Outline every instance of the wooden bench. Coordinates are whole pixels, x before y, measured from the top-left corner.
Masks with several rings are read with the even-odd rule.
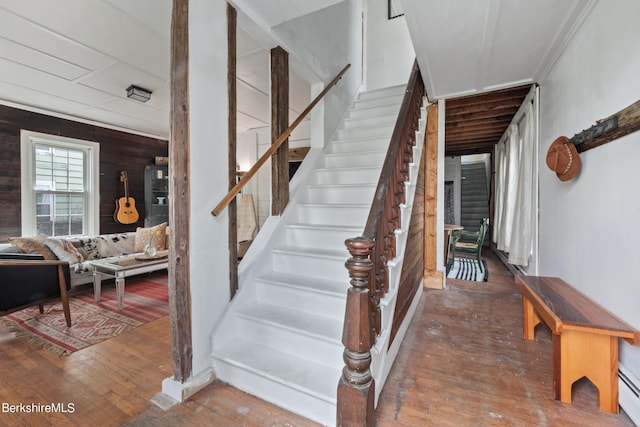
[[[516,275],[516,282],[521,286],[523,305],[523,319],[524,339],[532,341],[535,337],[535,327],[543,321],[550,329],[552,334],[554,399],[571,404],[573,383],[583,377],[588,378],[599,391],[599,409],[611,413],[618,413],[618,338],[622,338],[634,345],[640,344],[640,332],[625,323],[559,278]]]

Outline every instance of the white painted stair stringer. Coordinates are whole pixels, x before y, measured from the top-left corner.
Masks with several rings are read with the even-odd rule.
[[[343,367],[341,336],[349,277],[344,264],[349,255],[344,245],[344,239],[361,235],[368,213],[395,120],[389,120],[390,110],[399,109],[405,87],[397,87],[379,91],[375,94],[361,94],[331,142],[323,149],[312,148],[292,181],[290,203],[281,216],[269,218],[239,266],[240,289],[227,309],[212,336],[214,370],[219,379],[268,401],[325,425],[335,424],[337,384]],[[385,309],[384,316],[392,315],[392,309]],[[385,119],[375,121],[376,114]]]

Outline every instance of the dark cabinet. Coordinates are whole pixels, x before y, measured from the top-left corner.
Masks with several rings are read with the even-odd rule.
[[[168,166],[158,165],[146,165],[144,177],[145,203],[145,217],[144,221],[145,227],[153,226],[164,222],[168,222],[169,216],[169,189]]]

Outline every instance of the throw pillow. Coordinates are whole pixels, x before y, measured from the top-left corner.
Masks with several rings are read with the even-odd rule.
[[[136,230],[134,252],[138,253],[143,252],[146,245],[150,243],[154,245],[157,250],[164,250],[166,247],[166,234],[167,222],[152,227],[144,228],[138,227]]]
[[[59,260],[66,261],[71,265],[85,261],[84,258],[73,245],[72,243],[64,239],[51,238],[47,238],[44,243],[57,257]]]
[[[54,253],[45,245],[46,236],[39,234],[33,237],[13,237],[9,238],[10,243],[21,249],[23,253],[30,254],[39,254],[43,256],[45,260],[56,260],[58,259]]]
[[[134,246],[131,238],[129,238],[127,234],[121,233],[114,234],[109,234],[101,235],[96,237],[98,250],[101,258],[103,258],[123,255],[126,254],[131,254]]]

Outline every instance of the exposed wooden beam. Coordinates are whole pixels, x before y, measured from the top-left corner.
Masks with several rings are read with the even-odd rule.
[[[438,251],[437,238],[437,203],[438,167],[438,104],[433,104],[428,107],[427,116],[427,125],[425,137],[425,147],[426,153],[425,158],[426,164],[425,183],[424,181],[425,191],[425,243],[424,281],[425,287],[439,289],[443,289],[443,274],[437,270],[437,255]]]
[[[513,114],[507,115],[488,117],[490,118],[476,119],[472,119],[455,122],[447,123],[447,128],[467,128],[480,125],[483,126],[492,125],[509,124],[513,118]]]
[[[228,94],[228,186],[230,191],[236,184],[237,144],[237,62],[236,58],[237,10],[227,3],[227,30],[228,70],[227,74]],[[229,255],[230,297],[232,299],[238,289],[238,260],[237,237],[237,208],[236,197],[230,203],[228,207],[229,221],[229,231],[228,235]]]
[[[190,202],[189,167],[190,140],[189,135],[189,83],[188,79],[189,57],[189,46],[188,31],[189,27],[188,10],[189,0],[173,0],[171,30],[171,141],[169,149],[170,192],[172,199],[170,206],[170,217],[171,231],[169,235],[170,258],[169,263],[169,306],[171,325],[174,380],[184,382],[192,375],[192,332],[191,327],[189,235]]]
[[[456,114],[447,113],[445,120],[445,124],[458,122],[473,119],[475,120],[508,115],[513,116],[518,110],[522,100],[519,100],[520,103],[515,106],[509,105],[505,105],[492,109],[486,108],[478,111],[468,112],[463,112]]]
[[[278,46],[271,50],[271,128],[272,144],[276,142],[278,138],[289,127],[289,76],[288,53]],[[280,215],[286,207],[289,199],[289,183],[288,140],[286,140],[272,157],[272,215]]]
[[[602,123],[614,119],[617,123],[615,128],[609,131],[603,132],[594,137],[581,138],[589,133],[590,128],[572,137],[571,142],[584,139],[584,142],[575,142],[577,151],[582,152],[592,149],[640,129],[640,100],[633,104],[604,119],[596,121]],[[598,127],[597,124],[593,126]]]
[[[486,103],[470,104],[462,104],[456,107],[447,107],[446,116],[446,120],[457,116],[471,114],[475,115],[481,113],[487,112],[489,113],[506,109],[514,109],[517,111],[526,95],[526,93],[522,96],[517,96],[485,102]]]

